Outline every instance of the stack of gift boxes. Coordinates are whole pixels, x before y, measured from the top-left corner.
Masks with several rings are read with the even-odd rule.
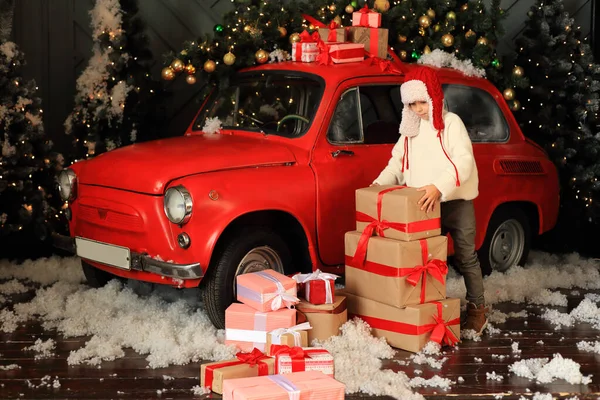
[[[326,349],[307,346],[314,339],[324,340],[338,334],[339,328],[347,319],[345,296],[335,296],[334,283],[337,276],[316,271],[310,274],[299,274],[291,278],[272,270],[267,270],[237,276],[236,287],[238,303],[231,304],[225,312],[225,343],[236,347],[240,352],[236,354],[236,359],[203,364],[200,371],[201,385],[230,399],[256,399],[260,398],[287,399],[292,387],[301,392],[333,399],[343,399],[345,386],[334,379],[334,359]],[[304,295],[301,302],[297,295]]]
[[[333,21],[326,27],[319,28],[317,32],[310,34],[305,31],[300,35],[300,42],[292,43],[292,60],[304,62],[339,63],[359,62],[364,60],[366,52],[373,56],[386,59],[388,51],[388,30],[380,28],[381,24],[381,14],[371,10],[366,6],[353,14],[352,27],[341,27]]]
[[[357,230],[345,233],[346,268],[345,273],[345,294],[347,298],[349,314],[363,319],[371,326],[374,336],[384,337],[391,346],[418,353],[430,340],[445,345],[454,345],[460,338],[460,299],[446,298],[447,252],[448,238],[441,235],[440,204],[436,203],[433,212],[423,211],[417,203],[425,192],[403,186],[373,186],[356,190],[356,210]]]

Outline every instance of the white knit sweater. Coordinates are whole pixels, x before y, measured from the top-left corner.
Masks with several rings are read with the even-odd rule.
[[[436,132],[429,123],[420,123],[419,132],[416,136],[408,139],[408,165],[402,173],[403,158],[405,153],[405,136],[402,134],[392,151],[392,156],[388,164],[374,182],[383,185],[405,185],[411,187],[420,187],[433,184],[441,191],[441,202],[458,199],[470,200],[478,197],[478,172],[474,158],[472,144],[462,120],[455,113],[445,112],[444,121],[445,128],[442,134],[443,150]],[[459,186],[457,186],[456,170],[458,172]],[[445,148],[448,157],[444,153]]]

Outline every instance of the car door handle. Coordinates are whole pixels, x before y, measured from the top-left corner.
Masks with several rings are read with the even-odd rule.
[[[331,153],[333,158],[335,158],[341,155],[345,155],[350,156],[354,155],[354,152],[349,150],[336,150]]]

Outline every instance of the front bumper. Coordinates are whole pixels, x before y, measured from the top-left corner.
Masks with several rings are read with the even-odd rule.
[[[130,251],[130,269],[133,270],[146,272],[177,279],[199,279],[203,277],[203,272],[199,263],[183,264],[178,264],[155,259],[147,255]],[[53,243],[55,247],[76,255],[78,254],[75,238],[57,234],[53,234]],[[90,258],[91,261],[101,262],[101,260],[95,260]]]

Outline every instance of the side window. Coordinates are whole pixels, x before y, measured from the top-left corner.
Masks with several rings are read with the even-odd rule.
[[[470,137],[473,142],[505,142],[509,137],[509,132],[508,125],[502,112],[493,97],[487,92],[481,89],[467,86],[450,84],[451,85],[443,85],[446,106],[450,112],[457,114],[463,121],[466,127]]]
[[[339,101],[333,117],[330,123],[328,134],[328,140],[335,144],[359,143],[366,144],[395,144],[399,137],[399,128],[401,112],[402,112],[399,85],[367,85],[349,89],[344,93]]]

